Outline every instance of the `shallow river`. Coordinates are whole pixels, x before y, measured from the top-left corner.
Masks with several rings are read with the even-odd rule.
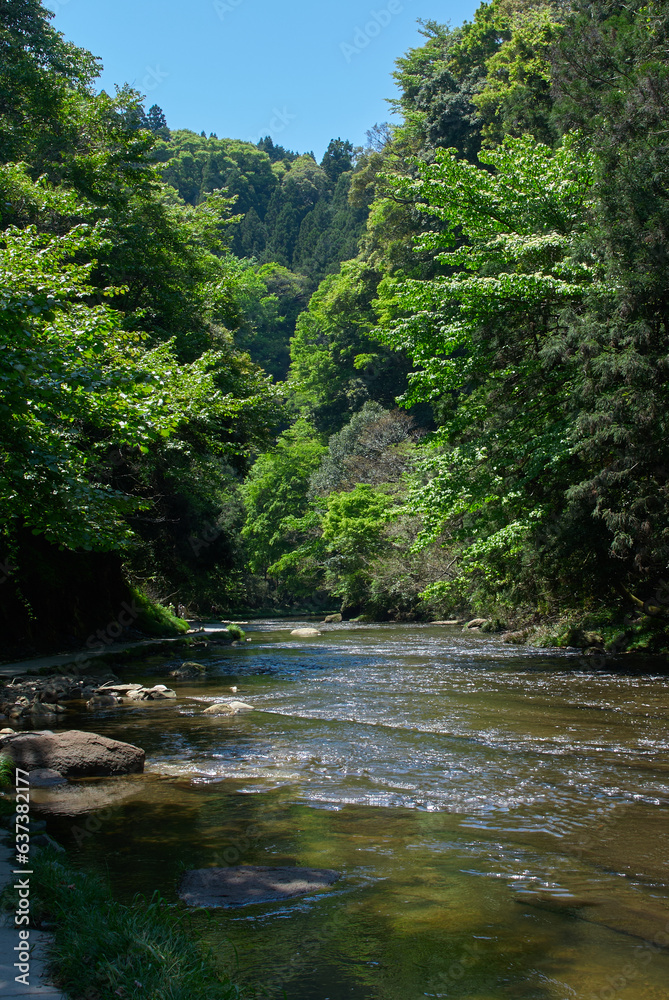
[[[51,816],[48,828],[80,857],[97,859],[123,896],[159,890],[171,900],[183,868],[233,864],[289,864],[338,869],[344,878],[329,890],[313,897],[198,916],[195,923],[225,968],[263,995],[301,1000],[408,1000],[429,997],[481,1000],[666,1000],[669,996],[669,680],[624,666],[595,670],[581,657],[508,647],[494,638],[442,627],[413,625],[326,625],[320,639],[294,639],[285,623],[263,622],[250,627],[251,644],[216,652],[214,673],[205,681],[178,685],[179,703],[116,710],[87,717],[86,728],[142,745],[147,751],[147,776],[116,781],[115,806],[85,827],[85,817]],[[206,705],[230,696],[231,684],[257,711],[232,718],[202,716]],[[110,782],[91,783],[104,805]],[[129,679],[145,679],[138,668]]]

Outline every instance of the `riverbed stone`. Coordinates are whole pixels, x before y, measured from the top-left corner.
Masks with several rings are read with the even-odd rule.
[[[57,771],[51,768],[35,768],[29,771],[29,782],[31,787],[44,788],[55,787],[60,785],[67,784],[67,779]]]
[[[101,694],[107,692],[120,695],[128,695],[131,691],[142,690],[143,686],[139,683],[128,683],[108,682],[99,688],[98,688],[96,693]]]
[[[513,644],[520,645],[525,643],[528,638],[532,633],[532,629],[526,629],[522,630],[505,632],[501,637],[502,642],[509,644]]]
[[[323,634],[318,629],[312,628],[299,628],[291,631],[291,635],[297,637],[317,637]]]
[[[89,699],[86,704],[88,709],[95,710],[115,707],[122,704],[122,698],[114,694],[109,693],[100,695],[96,694]]]
[[[333,614],[328,616],[324,620],[324,624],[342,623],[343,619],[341,614]]]
[[[169,677],[181,680],[201,679],[207,672],[207,666],[194,661],[185,661],[169,674]]]
[[[212,908],[235,907],[281,900],[307,895],[329,887],[343,876],[337,871],[321,869],[285,867],[239,866],[235,867],[199,869],[187,872],[182,879],[179,890],[179,896],[188,906]]]
[[[90,821],[84,820],[81,825],[81,830],[71,829],[76,843],[80,844],[91,837],[108,817],[103,811],[115,808],[138,794],[137,780],[131,777],[97,778],[67,783],[47,788],[36,787],[31,789],[31,808],[36,813],[46,816],[86,817],[90,814],[102,814]]]
[[[130,702],[137,702],[155,700],[176,699],[176,692],[161,684],[156,685],[149,689],[138,683],[124,684],[112,682],[97,688],[93,696],[89,700],[86,706],[92,709],[112,707]]]
[[[57,733],[38,732],[20,733],[3,737],[0,741],[0,751],[13,759],[16,765],[28,771],[43,768],[51,769],[65,777],[86,777],[119,775],[140,773],[144,770],[145,752],[134,745],[107,738],[94,733],[73,730]]]
[[[173,690],[169,689],[164,685],[157,685],[152,688],[143,690],[143,696],[142,700],[155,700],[176,699],[176,694]]]

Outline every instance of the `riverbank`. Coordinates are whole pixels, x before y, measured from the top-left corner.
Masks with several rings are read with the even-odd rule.
[[[106,1000],[109,996],[132,1000],[238,1000],[241,992],[229,977],[220,975],[206,950],[188,931],[189,912],[172,908],[156,893],[150,901],[140,895],[128,906],[115,900],[109,887],[96,873],[83,871],[73,865],[66,855],[51,848],[35,850],[31,862],[31,927],[30,985],[16,984],[13,964],[17,934],[10,916],[15,905],[12,887],[11,849],[0,844],[0,890],[4,890],[2,903],[8,916],[0,928],[0,990],[5,1000],[22,1000],[33,997],[48,1000]]]
[[[72,1000],[106,1000],[109,996],[132,1000],[236,1000],[241,992],[230,978],[218,974],[206,950],[188,932],[188,911],[173,908],[156,893],[150,900],[139,896],[128,905],[118,902],[105,882],[95,873],[78,869],[66,857],[51,850],[43,850],[34,860],[32,907],[36,923],[53,925],[53,939],[49,951],[49,969],[54,980]],[[56,1000],[60,993],[49,994]]]
[[[43,1000],[67,1000],[56,986],[50,984],[46,969],[47,959],[46,954],[50,941],[50,936],[33,929],[30,938],[33,948],[30,959],[30,986],[16,982],[17,970],[14,966],[18,938],[17,929],[13,922],[13,916],[0,913],[0,993],[4,1000],[25,1000],[25,998],[43,998]],[[0,893],[16,879],[13,873],[11,849],[0,842]]]
[[[79,673],[92,668],[100,669],[112,665],[120,665],[130,660],[140,660],[155,655],[177,651],[180,649],[195,650],[206,647],[209,642],[216,641],[224,642],[228,637],[231,644],[239,639],[239,634],[231,635],[226,627],[211,627],[206,630],[198,627],[185,636],[153,638],[102,645],[94,649],[85,648],[57,654],[15,660],[11,662],[0,662],[0,677],[10,677],[34,673],[53,672],[68,666],[76,667]]]

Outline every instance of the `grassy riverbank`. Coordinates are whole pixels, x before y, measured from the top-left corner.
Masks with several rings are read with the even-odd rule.
[[[74,1000],[110,1000],[116,996],[125,1000],[234,1000],[243,994],[230,979],[219,976],[210,957],[189,932],[187,913],[169,905],[156,894],[151,901],[139,896],[128,906],[115,901],[108,885],[95,874],[80,871],[53,850],[43,850],[34,858],[31,901],[33,918],[37,925],[53,926],[54,936],[50,959],[52,980]]]

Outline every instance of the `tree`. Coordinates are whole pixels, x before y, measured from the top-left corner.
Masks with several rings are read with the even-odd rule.
[[[353,169],[354,163],[354,148],[350,141],[339,138],[331,140],[321,162],[321,166],[329,178],[333,186],[342,174]]]
[[[58,129],[67,103],[73,94],[87,94],[92,82],[99,74],[101,64],[90,53],[64,41],[61,35],[52,28],[49,22],[54,15],[37,0],[4,0],[0,5],[0,162],[27,160],[39,168]]]
[[[166,140],[170,139],[170,132],[168,128],[166,116],[163,111],[159,106],[154,104],[149,110],[146,117],[147,122],[147,126],[153,133]]]
[[[1,292],[5,306],[0,327],[2,366],[0,370],[3,463],[1,496],[3,530],[11,545],[16,527],[25,525],[55,542],[73,548],[104,549],[126,544],[131,536],[125,517],[142,503],[105,484],[100,469],[109,448],[136,449],[146,454],[154,443],[173,435],[188,410],[210,402],[215,410],[223,403],[210,374],[210,357],[190,366],[178,366],[168,344],[146,351],[138,335],[124,332],[118,314],[105,305],[88,305],[92,293],[90,274],[94,263],[76,264],[74,259],[88,256],[102,245],[101,232],[80,227],[61,237],[43,237],[32,228],[5,230],[0,251]]]
[[[384,493],[376,490],[366,484],[358,484],[349,492],[334,493],[328,498],[326,511],[322,521],[322,539],[325,549],[326,579],[330,592],[342,599],[342,614],[347,616],[363,611],[374,576],[374,563],[379,560],[387,543],[383,530],[391,516],[392,500]]]
[[[592,157],[582,157],[574,140],[567,137],[556,152],[528,138],[506,138],[497,150],[480,154],[481,168],[459,159],[456,149],[436,153],[435,164],[419,164],[419,178],[395,182],[405,197],[419,197],[445,224],[444,232],[422,236],[419,247],[430,250],[449,266],[450,276],[426,280],[387,279],[380,292],[383,320],[389,342],[410,352],[417,366],[407,399],[433,401],[443,425],[435,439],[443,450],[423,470],[428,484],[419,487],[411,503],[423,511],[431,540],[448,530],[454,539],[470,542],[462,568],[497,596],[520,588],[523,575],[518,566],[531,541],[564,506],[567,492],[586,470],[578,459],[578,399],[583,383],[582,364],[565,331],[566,315],[583,309],[588,297],[608,294],[604,276],[585,237],[593,172]],[[572,511],[580,522],[581,540],[593,511]],[[601,571],[610,564],[604,545],[599,551]],[[598,544],[597,531],[590,527],[589,545]]]
[[[298,317],[296,332],[291,344],[291,359],[290,383],[298,404],[319,429],[331,434],[339,430],[369,399],[385,407],[393,407],[396,398],[406,390],[409,365],[407,358],[382,344],[374,334],[375,316],[372,304],[378,291],[379,274],[362,259],[343,264],[339,274],[325,279],[314,294],[307,310]]]
[[[296,541],[303,526],[300,521],[308,512],[309,477],[318,465],[325,449],[318,441],[313,429],[305,422],[299,421],[280,437],[275,448],[259,457],[242,489],[246,512],[246,523],[242,533],[246,546],[250,567],[254,573],[267,576],[282,557],[296,548]],[[306,596],[318,586],[318,572],[314,578],[312,565],[307,570],[302,566],[299,574],[284,571],[282,584],[289,594]]]
[[[355,483],[388,483],[398,479],[405,470],[406,464],[397,453],[397,447],[411,440],[414,423],[411,417],[400,411],[389,412],[375,402],[368,401],[359,412],[353,415],[347,425],[328,440],[328,454],[324,456],[319,469],[311,478],[311,491],[317,495],[326,496],[333,492],[352,488]]]
[[[288,163],[293,162],[298,159],[300,154],[286,149],[285,147],[275,144],[270,136],[266,136],[257,142],[257,146],[261,151],[266,152],[272,162],[287,161]]]

